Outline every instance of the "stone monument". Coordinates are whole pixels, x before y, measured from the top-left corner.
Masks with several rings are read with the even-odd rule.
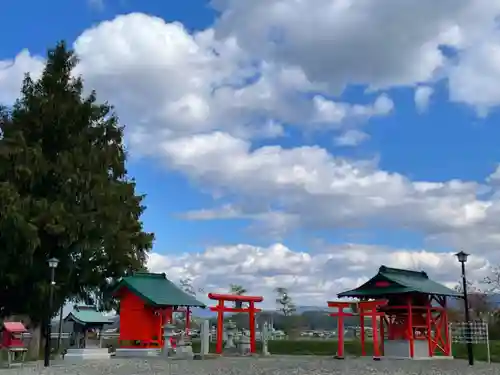
[[[203,357],[209,354],[210,336],[210,331],[209,320],[204,320],[202,325],[200,334],[201,338],[201,351],[200,355]]]
[[[182,332],[176,344],[176,346],[174,358],[177,359],[192,359],[194,358],[194,354],[192,348],[192,344],[190,339],[186,334],[185,332]]]
[[[174,350],[171,344],[171,339],[174,335],[175,325],[171,324],[172,323],[168,323],[164,325],[164,344],[162,352],[164,357],[168,358],[174,355]]]
[[[233,321],[229,320],[225,325],[226,334],[227,336],[224,347],[225,350],[229,349],[230,351],[236,349],[236,346],[234,341],[236,334],[237,329],[236,325]]]
[[[243,355],[247,355],[251,353],[251,347],[250,343],[251,341],[249,336],[245,333],[240,337],[238,344],[239,354]]]
[[[269,352],[268,349],[268,342],[270,334],[270,330],[269,325],[267,322],[265,322],[261,333],[262,349],[262,354],[263,356],[267,356],[271,354]]]

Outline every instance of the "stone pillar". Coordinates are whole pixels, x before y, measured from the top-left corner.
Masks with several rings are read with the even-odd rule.
[[[268,350],[269,331],[269,326],[267,322],[265,322],[262,329],[261,333],[262,349],[262,355],[266,356],[270,355],[269,351]]]
[[[175,328],[175,325],[168,323],[164,325],[164,344],[163,349],[162,351],[164,356],[168,358],[170,356],[173,349],[170,342],[171,337],[173,337]]]
[[[204,320],[202,325],[200,334],[201,338],[201,356],[204,356],[209,354],[210,334],[209,320]]]
[[[99,329],[99,348],[102,348],[103,346],[103,328]]]

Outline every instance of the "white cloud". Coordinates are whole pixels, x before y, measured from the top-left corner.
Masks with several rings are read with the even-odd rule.
[[[414,96],[415,106],[416,104],[417,111],[421,112],[425,112],[428,108],[430,100],[431,97],[434,91],[435,90],[431,87],[427,86],[420,86],[416,88]]]
[[[497,75],[498,32],[494,27],[500,8],[499,2],[478,0],[407,1],[403,2],[358,0],[316,0],[314,8],[309,1],[256,0],[249,2],[218,0],[217,5],[223,14],[213,28],[190,34],[181,23],[170,23],[142,14],[131,14],[101,23],[83,32],[73,44],[81,61],[76,72],[83,75],[88,89],[96,89],[99,97],[113,103],[127,129],[126,135],[133,154],[146,156],[182,173],[231,202],[222,208],[208,210],[204,207],[184,215],[193,220],[244,217],[277,236],[285,237],[293,229],[318,229],[385,228],[414,231],[428,242],[471,249],[492,261],[498,261],[500,210],[495,173],[483,182],[454,180],[438,182],[414,181],[403,175],[381,170],[376,161],[345,159],[318,145],[283,147],[280,137],[286,137],[291,128],[303,132],[324,132],[339,144],[354,146],[369,136],[369,126],[364,126],[371,118],[389,116],[396,106],[389,96],[392,88],[404,86],[415,88],[415,103],[421,110],[427,105],[436,79],[448,79],[450,100],[476,106],[484,113],[499,103],[500,96],[493,84]],[[151,264],[172,274],[193,273],[218,289],[225,283],[200,272],[215,272],[216,267],[204,267],[221,252],[232,258],[252,254],[257,260],[247,260],[248,268],[262,271],[266,257],[292,263],[304,285],[317,285],[316,274],[330,275],[330,286],[339,290],[353,286],[373,271],[357,261],[349,266],[338,259],[339,273],[331,277],[333,271],[315,271],[321,255],[303,255],[276,245],[267,249],[240,246],[211,248],[204,253],[175,258],[153,255]],[[12,103],[25,71],[39,74],[43,61],[24,51],[13,61],[0,62],[0,102]],[[396,259],[404,265],[411,251],[375,248],[361,252],[350,249],[339,251],[344,257],[380,254],[366,263],[371,265]],[[350,102],[340,95],[345,86],[367,85],[369,97]],[[257,279],[269,289],[276,283],[293,283],[293,277],[271,267],[274,277]],[[425,267],[434,268],[422,259],[441,262],[446,255],[419,251],[416,256]],[[248,286],[257,281],[245,270],[237,273]],[[352,268],[359,270],[351,276],[341,271]],[[301,269],[288,258],[308,264]],[[443,45],[452,52],[443,53]]]
[[[215,1],[222,14],[216,29],[221,36],[236,36],[240,44],[256,56],[302,67],[311,81],[329,83],[332,88],[340,89],[351,84],[366,84],[376,87],[388,87],[432,80],[448,64],[440,48],[443,44],[455,48],[465,47],[494,28],[500,5],[493,1],[447,0],[438,2],[413,0],[395,3],[389,0],[374,3],[368,0],[355,1],[349,0],[318,0],[313,7],[306,1],[259,0],[243,3],[236,0]]]
[[[230,283],[244,285],[252,295],[264,295],[265,300],[263,305],[273,309],[275,297],[272,291],[277,287],[288,287],[291,294],[300,305],[308,305],[325,306],[327,300],[335,299],[336,294],[358,286],[376,273],[380,265],[384,265],[415,270],[425,270],[433,280],[452,286],[456,285],[460,279],[459,263],[452,254],[407,249],[397,250],[376,246],[350,244],[327,247],[314,254],[293,250],[279,243],[266,248],[242,244],[230,246],[211,247],[200,253],[179,255],[180,256],[152,254],[148,265],[153,272],[166,272],[168,277],[175,281],[187,277],[192,278],[194,287],[201,299],[209,292],[227,292]],[[482,279],[486,274],[488,263],[483,257],[471,257],[468,263],[468,273],[471,279]]]
[[[335,143],[339,146],[354,146],[358,145],[369,138],[368,134],[365,133],[361,131],[357,130],[353,129],[355,130],[349,130],[335,139]]]
[[[8,60],[0,61],[0,104],[12,104],[19,94],[24,76],[27,72],[31,72],[33,78],[36,79],[41,72],[44,66],[44,62],[41,58],[31,55],[28,50],[23,50],[12,60]]]
[[[495,39],[488,39],[483,41],[464,52],[459,63],[451,70],[449,78],[450,94],[450,99],[454,101],[463,102],[476,106],[480,114],[486,115],[489,110],[500,103],[500,88],[496,83],[500,78],[500,35],[496,35]]]

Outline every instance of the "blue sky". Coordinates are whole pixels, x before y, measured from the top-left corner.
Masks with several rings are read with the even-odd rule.
[[[157,234],[151,268],[167,272],[173,278],[192,277],[196,284],[224,290],[231,280],[268,294],[277,284],[291,287],[305,301],[316,301],[331,291],[351,287],[370,276],[381,263],[429,270],[451,286],[456,280],[455,267],[448,268],[450,254],[461,246],[475,254],[472,271],[479,280],[496,261],[496,178],[493,174],[500,160],[499,95],[492,83],[500,77],[496,52],[500,45],[495,16],[498,6],[464,0],[448,3],[429,15],[430,5],[424,2],[393,6],[390,1],[382,1],[377,11],[364,1],[345,10],[337,0],[322,0],[305,15],[302,2],[281,7],[276,0],[243,4],[228,0],[218,1],[216,11],[208,1],[190,0],[179,2],[104,0],[101,6],[85,0],[40,2],[9,0],[0,24],[1,35],[9,35],[0,46],[0,60],[9,61],[26,48],[31,54],[23,60],[10,61],[2,73],[0,61],[0,99],[12,94],[26,68],[36,75],[41,67],[35,60],[60,39],[73,43],[82,61],[81,72],[89,88],[96,88],[101,99],[113,103],[126,126],[130,148],[129,173],[137,179],[138,191],[147,194],[144,228]],[[339,137],[352,133],[362,134],[365,140],[342,146],[338,144]],[[419,110],[415,98],[420,86],[431,91]],[[262,127],[271,122],[280,128],[277,135],[264,135]],[[279,31],[284,38],[278,43],[268,35]],[[215,270],[217,265],[228,267],[230,276]],[[319,102],[327,102],[331,109],[322,111]],[[373,14],[369,22],[362,21],[365,14]],[[136,141],[142,130],[147,140]],[[447,48],[455,54],[442,53]]]

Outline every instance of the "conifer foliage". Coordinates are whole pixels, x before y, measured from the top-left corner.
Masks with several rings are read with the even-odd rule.
[[[112,279],[117,279],[129,271],[143,268],[153,240],[153,234],[143,231],[141,216],[145,208],[142,203],[144,196],[135,194],[135,181],[127,177],[125,148],[123,142],[123,129],[110,104],[97,104],[95,92],[84,96],[82,79],[71,74],[78,62],[74,53],[62,42],[48,52],[45,70],[37,81],[26,75],[19,98],[13,106],[0,111],[0,316],[25,313],[34,321],[41,322],[48,313],[54,313],[66,298],[88,299],[105,288]],[[46,261],[52,257],[59,259],[56,275],[54,312],[47,311],[50,282],[50,270]]]

